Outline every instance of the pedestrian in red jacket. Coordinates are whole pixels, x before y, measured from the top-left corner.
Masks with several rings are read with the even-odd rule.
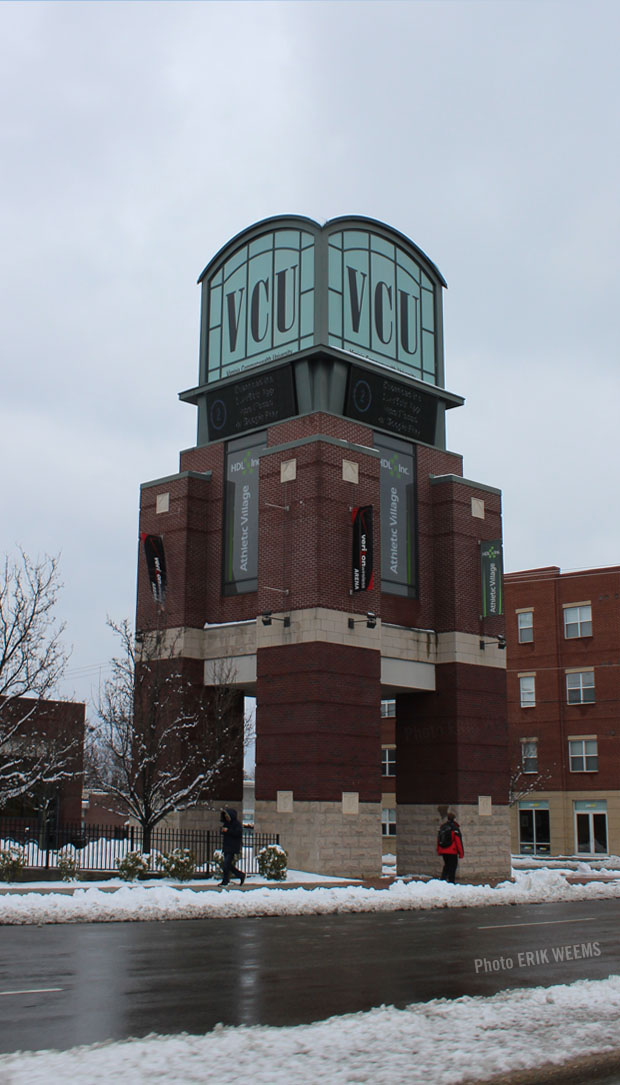
[[[441,879],[455,884],[458,860],[464,856],[462,834],[454,813],[450,811],[447,815],[447,820],[439,829],[437,841],[437,853],[443,856],[444,864]]]

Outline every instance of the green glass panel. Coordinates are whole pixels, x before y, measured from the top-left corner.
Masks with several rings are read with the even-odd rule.
[[[330,247],[328,257],[329,265],[328,274],[329,288],[342,292],[342,256],[341,252]]]
[[[358,249],[362,249],[368,251],[370,235],[366,232],[356,231],[343,231],[343,246],[345,251]]]
[[[380,253],[372,253],[370,264],[371,268],[372,310],[370,349],[391,358],[395,357],[398,329],[398,319],[397,314],[398,298],[395,277],[396,268],[393,261]]]
[[[301,232],[301,245],[302,249],[306,248],[314,245],[314,238],[312,234],[305,232]]]
[[[341,295],[330,290],[328,295],[329,299],[329,323],[330,335],[329,340],[332,345],[342,346],[342,299]]]
[[[300,306],[299,287],[301,253],[287,248],[276,249],[275,256],[274,303],[273,346],[277,347],[294,342],[299,337],[299,310]]]
[[[249,255],[251,257],[264,252],[271,251],[273,247],[273,233],[271,232],[251,241],[249,248]]]
[[[434,298],[432,292],[422,288],[421,295],[422,315],[421,313],[422,328],[433,333],[435,327],[434,320]]]
[[[276,249],[290,248],[298,251],[300,247],[300,232],[296,230],[280,230],[275,233],[275,245]]]
[[[302,291],[310,290],[314,285],[314,248],[303,250],[301,257],[301,282],[300,287]]]
[[[225,264],[223,270],[224,281],[228,290],[228,279],[247,261],[247,246],[244,245],[233,254]]]
[[[399,269],[401,269],[405,272],[407,276],[414,280],[416,283],[420,283],[420,277],[421,273],[418,264],[407,254],[401,248],[396,248],[396,258]]]
[[[420,316],[420,290],[417,282],[406,269],[398,264],[397,269],[397,286],[398,298],[397,309],[398,331],[398,360],[402,363],[417,369],[421,369],[421,339]]]
[[[209,345],[208,348],[209,370],[213,367],[219,368],[220,363],[221,345],[221,330],[219,327],[210,331],[208,341]]]
[[[222,317],[222,287],[211,288],[209,296],[209,318],[210,328],[220,326]]]
[[[300,341],[300,350],[303,350],[312,347],[314,343],[314,335],[304,336]]]
[[[272,345],[273,284],[271,280],[273,254],[271,250],[262,253],[251,258],[248,265],[248,306],[249,304],[247,335],[248,355],[271,349]]]
[[[392,260],[394,260],[395,252],[395,245],[378,235],[374,234],[371,237],[371,247],[373,251],[388,257]]]
[[[371,311],[369,273],[370,269],[369,265],[370,253],[353,249],[346,253],[345,266],[346,270],[344,285],[344,338],[358,345],[369,348],[370,344]]]
[[[433,284],[431,280],[422,271],[421,276],[421,284],[424,288],[428,289],[433,290]]]
[[[434,351],[435,345],[435,339],[432,332],[422,331],[422,347],[423,367],[424,373],[435,375],[435,355]]]
[[[247,306],[247,297],[246,280],[247,276],[246,265],[244,264],[227,278],[224,295],[222,334],[222,364],[228,367],[232,362],[241,360],[245,355],[245,337]]]
[[[343,236],[341,232],[337,232],[330,235],[329,240],[329,246],[333,245],[338,248],[342,249],[343,240]]]
[[[299,334],[302,336],[311,335],[314,325],[314,292],[310,291],[301,295],[300,304],[300,323]]]

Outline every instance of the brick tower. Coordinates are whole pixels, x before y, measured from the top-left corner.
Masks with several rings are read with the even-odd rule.
[[[404,235],[372,219],[345,217],[320,225],[307,218],[287,215],[259,222],[230,241],[203,271],[199,385],[180,395],[199,409],[197,446],[181,453],[180,472],[141,486],[141,532],[160,538],[169,573],[164,625],[173,630],[187,673],[208,685],[215,662],[226,660],[240,689],[256,698],[256,829],[278,832],[292,868],[361,877],[379,874],[381,859],[380,702],[385,697],[396,698],[396,783],[398,872],[437,873],[436,830],[448,806],[456,810],[467,844],[462,876],[478,879],[509,874],[508,780],[501,582],[501,494],[493,488],[464,478],[461,457],[445,449],[445,411],[464,402],[444,387],[441,276],[434,264]],[[138,626],[151,605],[148,568],[141,553],[138,580]],[[217,799],[241,802],[238,792]]]

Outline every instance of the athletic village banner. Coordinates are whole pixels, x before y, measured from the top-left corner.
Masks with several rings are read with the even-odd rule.
[[[502,540],[480,541],[481,569],[481,615],[483,618],[503,615],[503,567]]]

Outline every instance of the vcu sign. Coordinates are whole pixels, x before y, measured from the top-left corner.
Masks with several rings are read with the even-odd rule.
[[[330,221],[323,227],[301,216],[265,220],[234,238],[211,262],[200,277],[203,293],[201,343],[201,384],[216,381],[247,368],[311,348],[327,346],[374,360],[431,384],[442,385],[441,288],[445,283],[437,269],[419,249],[396,231],[367,218],[344,218]]]

